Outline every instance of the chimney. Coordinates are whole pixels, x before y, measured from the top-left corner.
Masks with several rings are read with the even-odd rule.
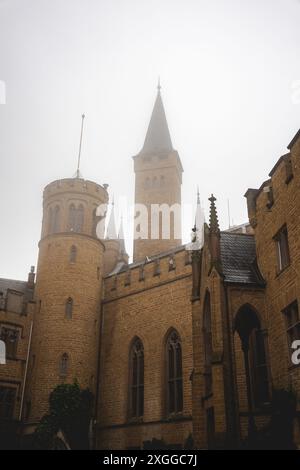
[[[256,198],[259,191],[260,190],[254,189],[248,189],[244,196],[246,197],[247,201],[248,216],[249,222],[253,229],[254,228],[255,228],[257,224],[256,213]]]
[[[35,267],[33,266],[32,265],[30,271],[28,275],[27,287],[30,289],[34,289],[35,274],[34,270],[35,272]]]

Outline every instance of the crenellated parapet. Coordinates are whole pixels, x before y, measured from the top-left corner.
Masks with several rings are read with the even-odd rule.
[[[129,264],[120,263],[113,272],[104,278],[104,302],[124,296],[161,286],[162,284],[172,282],[178,279],[191,276],[191,252],[185,249],[185,245],[176,249],[151,258],[147,258],[143,261]]]
[[[96,213],[99,205],[105,206],[108,201],[108,195],[106,185],[102,186],[91,181],[77,178],[70,178],[53,181],[45,187],[43,195],[43,212],[44,214],[42,228],[42,238],[51,234],[65,232],[82,233],[96,237],[96,226],[100,218]]]

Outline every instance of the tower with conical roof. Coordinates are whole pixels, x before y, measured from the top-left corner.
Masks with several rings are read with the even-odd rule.
[[[134,157],[135,185],[135,212],[133,261],[139,261],[162,252],[168,251],[181,245],[181,188],[183,168],[177,151],[173,148],[161,94],[161,87],[158,83],[157,95],[142,150]]]

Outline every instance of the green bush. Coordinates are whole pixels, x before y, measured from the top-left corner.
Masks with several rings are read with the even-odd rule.
[[[69,445],[73,449],[87,449],[89,446],[89,427],[92,414],[93,396],[89,389],[81,389],[77,381],[72,384],[66,384],[58,385],[51,393],[49,399],[49,413],[42,418],[35,431],[35,440],[37,448],[48,449],[54,448],[55,437],[58,431],[62,431]]]

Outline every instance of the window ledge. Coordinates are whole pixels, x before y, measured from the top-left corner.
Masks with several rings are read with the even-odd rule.
[[[291,266],[291,263],[290,263],[287,265],[279,271],[276,272],[275,279],[276,279],[283,273]]]
[[[203,396],[202,397],[201,402],[202,400],[202,404],[206,401],[213,397],[213,392],[212,392],[208,394]]]
[[[130,424],[136,424],[143,423],[143,416],[139,416],[141,417],[132,417],[128,418],[127,423]]]
[[[17,357],[11,356],[6,356],[6,360],[8,361],[21,362],[26,362],[25,360]]]
[[[166,421],[175,421],[183,419],[185,416],[183,412],[184,411],[179,411],[181,412],[175,412],[171,413],[166,416]]]

